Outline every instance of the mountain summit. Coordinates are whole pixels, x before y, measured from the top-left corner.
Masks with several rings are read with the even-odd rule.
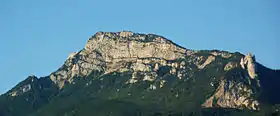
[[[134,72],[147,70],[147,71],[151,72],[151,67],[148,67],[142,63],[144,60],[151,61],[158,59],[164,61],[170,60],[174,60],[185,56],[187,50],[174,44],[170,41],[162,37],[155,35],[148,35],[140,34],[129,32],[119,32],[115,33],[109,32],[97,32],[93,37],[89,39],[84,49],[77,53],[72,53],[66,61],[64,65],[57,71],[51,74],[50,78],[56,83],[58,83],[59,87],[62,88],[65,82],[72,82],[73,77],[77,76],[81,76],[81,77],[89,75],[93,71],[98,71],[106,73],[110,73],[115,71],[120,72],[131,70]],[[127,63],[134,64],[129,67]]]
[[[279,109],[280,97],[280,76],[280,71],[267,68],[257,62],[254,55],[250,53],[245,55],[238,52],[232,53],[226,51],[214,50],[193,50],[184,48],[165,38],[159,35],[134,33],[129,31],[123,31],[121,32],[98,32],[88,40],[84,48],[78,52],[70,54],[63,65],[56,71],[45,77],[30,76],[6,93],[0,96],[0,116],[105,116],[159,116],[172,115],[176,116],[187,115],[228,115],[277,115]]]

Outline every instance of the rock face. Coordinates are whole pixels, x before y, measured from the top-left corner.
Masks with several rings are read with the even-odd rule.
[[[256,66],[255,62],[256,63],[255,59],[255,55],[254,57],[250,52],[249,54],[245,56],[245,57],[241,59],[240,66],[241,64],[242,68],[247,70],[250,77],[253,79],[257,76],[256,71]]]
[[[245,108],[253,110],[259,110],[259,103],[257,100],[253,99],[255,94],[252,89],[242,83],[237,83],[230,81],[226,80],[222,80],[214,95],[209,98],[204,104],[201,105],[204,107],[221,107],[232,108],[243,109]]]
[[[150,78],[154,77],[152,66],[156,70],[159,65],[167,65],[163,63],[165,63],[169,60],[174,60],[185,56],[186,49],[185,49],[174,44],[170,41],[160,36],[149,34],[148,35],[129,32],[98,32],[91,38],[90,38],[85,46],[85,49],[77,53],[70,54],[67,60],[63,66],[57,71],[51,74],[51,79],[61,88],[64,86],[65,82],[71,82],[72,79],[77,76],[83,77],[88,75],[95,70],[108,73],[116,71],[120,72],[124,70],[130,70],[142,72],[148,72],[153,77],[147,77],[146,75],[146,80],[154,80]],[[132,63],[132,65],[128,66],[127,63]],[[173,74],[177,71],[173,70]]]
[[[199,69],[202,69],[209,64],[215,60],[215,57],[213,56],[209,56],[203,64],[198,66]]]
[[[230,62],[227,64],[226,65],[224,68],[225,71],[228,71],[234,68],[238,67],[238,64],[233,62]]]

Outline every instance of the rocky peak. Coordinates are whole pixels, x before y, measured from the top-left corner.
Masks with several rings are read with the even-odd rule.
[[[94,38],[90,38],[85,47],[85,51],[90,52],[96,51],[97,52],[101,53],[103,58],[108,61],[109,58],[114,58],[133,57],[137,57],[141,58],[152,57],[162,58],[171,60],[176,58],[179,54],[176,54],[177,51],[184,54],[185,50],[178,46],[174,44],[169,40],[157,35],[147,34],[141,34],[129,32],[99,32],[92,37]]]
[[[54,82],[58,84],[60,88],[63,87],[65,82],[72,82],[73,78],[79,76],[81,77],[89,75],[93,71],[98,71],[108,73],[116,71],[122,72],[123,71],[130,71],[151,72],[151,67],[157,64],[166,62],[170,60],[174,60],[185,56],[187,52],[191,51],[179,46],[175,44],[171,41],[161,36],[156,35],[152,34],[143,34],[135,33],[128,31],[124,31],[120,32],[98,32],[88,40],[86,44],[84,49],[79,52],[70,54],[64,65],[57,71],[51,74],[50,77]],[[149,74],[154,76],[154,73]],[[130,63],[132,65],[127,65]]]

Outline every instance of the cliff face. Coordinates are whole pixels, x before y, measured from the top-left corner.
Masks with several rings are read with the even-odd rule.
[[[23,102],[28,105],[30,110],[26,111],[13,105],[2,109],[0,104],[0,114],[4,116],[14,116],[26,114],[31,114],[43,116],[48,114],[51,108],[54,116],[61,110],[66,114],[78,115],[78,111],[93,112],[84,106],[97,105],[99,100],[106,101],[104,105],[110,101],[110,105],[119,105],[121,100],[128,107],[133,104],[142,109],[147,106],[154,106],[162,110],[187,111],[185,109],[196,110],[192,108],[228,108],[242,110],[250,110],[257,111],[261,110],[262,103],[259,98],[263,98],[262,90],[270,94],[270,91],[261,87],[268,86],[259,81],[274,72],[262,73],[265,68],[258,69],[259,65],[252,54],[245,55],[216,50],[193,50],[184,48],[161,36],[150,34],[142,34],[125,31],[120,32],[98,32],[88,40],[84,48],[80,51],[75,53],[71,53],[63,65],[58,70],[43,78],[38,78],[34,76],[30,77],[5,94],[0,97],[4,99],[3,104],[8,102],[13,103]],[[83,106],[78,105],[83,101],[87,99],[89,104]],[[65,99],[68,99],[70,105],[63,106]],[[147,110],[159,110],[151,107],[152,108]],[[17,110],[22,112],[15,113]],[[119,101],[111,103],[114,100]]]
[[[54,82],[58,84],[61,89],[64,86],[65,82],[71,82],[74,76],[80,76],[81,77],[89,75],[93,71],[99,71],[109,73],[116,71],[120,72],[128,70],[138,71],[145,72],[152,72],[154,65],[162,64],[167,62],[169,60],[174,60],[185,56],[187,50],[174,44],[170,41],[160,36],[154,35],[149,34],[149,35],[140,34],[129,32],[118,32],[114,33],[110,32],[97,32],[93,37],[89,39],[84,49],[77,53],[70,54],[64,65],[57,71],[51,74],[51,78]],[[129,67],[128,63],[132,63]]]
[[[247,55],[242,59],[241,60],[240,65],[241,65],[243,69],[247,70],[248,73],[251,78],[254,79],[256,77],[257,77],[256,71],[257,69],[256,65],[255,56],[254,56],[250,53]]]

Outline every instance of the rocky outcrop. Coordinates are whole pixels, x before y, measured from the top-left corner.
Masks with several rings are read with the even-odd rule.
[[[220,56],[224,58],[229,58],[233,55],[231,53],[225,52],[223,52],[215,51],[210,53],[215,56]]]
[[[31,89],[32,91],[32,84],[37,82],[38,80],[39,79],[35,76],[33,75],[31,76],[30,76],[25,80],[18,85],[14,88],[8,92],[8,95],[13,97],[18,96],[30,91]]]
[[[205,101],[205,103],[201,105],[206,108],[209,107],[215,107],[232,108],[243,109],[245,108],[253,110],[259,110],[259,103],[257,100],[253,99],[255,94],[251,88],[247,86],[243,83],[238,83],[231,81],[226,80],[222,80],[219,85],[219,86],[216,91],[215,94]]]
[[[224,71],[228,71],[234,68],[238,67],[238,63],[234,62],[230,62],[226,64],[224,68]]]
[[[257,70],[256,65],[255,56],[254,56],[250,53],[248,54],[243,58],[241,59],[240,64],[243,69],[247,70],[248,73],[251,78],[253,79],[257,76],[256,71]]]
[[[21,86],[19,90],[11,92],[10,94],[9,92],[9,95],[14,97],[15,96],[22,94],[31,90],[31,85],[29,84],[25,84],[27,85],[23,85],[22,88]]]
[[[233,76],[234,80],[230,80],[224,79],[219,83],[219,86],[211,97],[206,100],[204,104],[201,105],[204,107],[217,107],[230,108],[245,109],[243,108],[254,110],[259,110],[260,105],[258,101],[254,98],[257,98],[258,96],[259,89],[260,85],[259,84],[259,80],[255,77],[257,77],[256,70],[256,64],[254,56],[250,53],[244,57],[240,59],[240,65],[236,62],[231,61],[227,63],[224,67],[224,71],[227,72],[235,68],[239,67],[243,68],[245,73],[240,73],[238,77],[234,77]],[[253,81],[257,85],[251,85]]]
[[[198,66],[199,69],[202,69],[209,64],[215,60],[215,57],[213,56],[209,56],[203,64],[199,65]]]

